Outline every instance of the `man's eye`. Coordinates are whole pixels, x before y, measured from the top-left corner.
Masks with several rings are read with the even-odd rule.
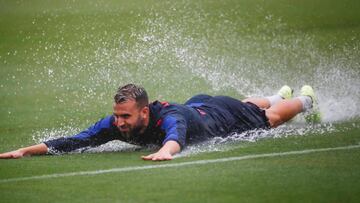
[[[118,115],[114,115],[116,114],[113,115],[115,119],[121,118],[126,119],[127,119],[131,117],[132,116],[128,114]]]

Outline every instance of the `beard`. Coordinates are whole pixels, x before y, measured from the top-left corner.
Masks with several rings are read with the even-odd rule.
[[[129,139],[134,136],[141,134],[145,131],[146,127],[145,123],[145,119],[140,116],[139,116],[134,126],[133,127],[129,126],[128,125],[129,131],[125,132],[122,132],[122,135],[128,139]]]

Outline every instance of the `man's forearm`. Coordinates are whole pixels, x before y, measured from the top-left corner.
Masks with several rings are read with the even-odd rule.
[[[48,152],[48,148],[44,143],[40,143],[42,144],[39,144],[23,148],[18,149],[23,152],[23,156],[33,155],[37,155],[46,154]]]
[[[17,150],[0,154],[0,159],[13,159],[22,158],[23,156],[38,155],[42,154],[46,154],[48,150],[48,148],[44,143],[40,143],[42,144],[39,144],[23,148],[21,148]]]

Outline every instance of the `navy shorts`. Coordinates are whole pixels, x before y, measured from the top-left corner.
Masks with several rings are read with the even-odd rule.
[[[210,120],[209,123],[210,127],[214,134],[221,134],[225,135],[231,132],[236,132],[240,133],[245,131],[257,129],[266,129],[270,128],[268,119],[265,114],[265,110],[261,109],[253,103],[247,102],[245,103],[237,99],[231,97],[225,96],[213,96],[201,94],[202,95],[197,95],[189,99],[185,104],[186,105],[191,106],[197,108],[206,112],[211,119],[214,123],[212,124]],[[217,129],[223,129],[220,131]]]

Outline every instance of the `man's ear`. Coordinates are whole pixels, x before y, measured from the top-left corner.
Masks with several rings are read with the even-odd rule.
[[[144,107],[143,107],[141,111],[143,115],[146,115],[145,119],[148,115],[149,113],[149,108],[150,107],[146,106]]]

